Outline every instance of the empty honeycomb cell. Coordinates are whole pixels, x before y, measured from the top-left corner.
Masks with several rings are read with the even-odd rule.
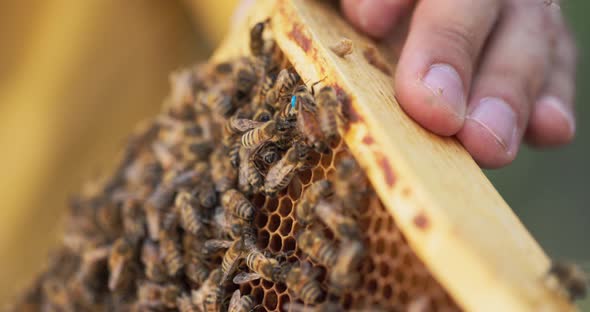
[[[293,219],[289,218],[285,218],[287,219],[284,219],[280,226],[279,231],[280,234],[284,236],[288,236],[291,231],[293,224]]]
[[[303,185],[305,185],[309,184],[312,178],[312,170],[310,169],[302,171],[299,174],[299,179]]]
[[[264,248],[263,249],[268,247],[270,237],[269,232],[265,230],[260,230],[262,231],[259,231],[257,239],[257,244],[260,248]]]
[[[259,286],[261,282],[261,279],[256,279],[250,282],[250,283],[252,286],[252,291],[254,291],[254,288],[260,287]]]
[[[295,250],[296,248],[296,241],[294,238],[290,237],[286,237],[283,241],[283,245],[282,252],[283,252],[287,253]]]
[[[321,154],[311,151],[313,152],[309,153],[308,159],[307,162],[311,167],[323,167],[320,165],[318,166],[319,163],[322,156]]]
[[[279,310],[282,311],[287,311],[287,310],[289,307],[290,300],[291,300],[289,295],[285,294],[282,294],[278,296],[278,300],[277,301]]]
[[[286,285],[283,283],[276,283],[275,285],[274,283],[275,289],[275,290],[277,293],[277,294],[281,295],[281,294],[289,296],[288,295],[288,293]]]
[[[277,295],[274,291],[270,290],[272,291],[268,291],[265,293],[263,303],[265,307],[269,310],[275,310],[278,306],[278,299]]]
[[[328,152],[330,153],[324,154],[322,155],[320,163],[323,168],[328,168],[331,166],[333,157],[332,151]]]
[[[312,180],[315,181],[326,178],[325,177],[325,172],[323,168],[319,167],[315,169],[314,169],[312,173]]]
[[[258,194],[254,196],[253,197],[251,203],[256,207],[260,207],[264,205],[266,199],[265,196]]]
[[[374,293],[376,291],[377,287],[377,281],[375,279],[371,279],[367,282],[366,287],[368,288],[366,288],[369,293]]]
[[[281,217],[277,214],[272,214],[267,225],[267,228],[269,232],[275,232],[279,227],[281,223]]]
[[[264,297],[265,296],[264,291],[261,287],[257,286],[252,289],[251,295],[254,297],[256,303],[257,302],[262,302]],[[260,281],[258,280],[257,280],[258,282]]]
[[[384,285],[384,287],[382,289],[382,294],[384,298],[385,299],[390,300],[393,294],[393,290],[391,285]]]
[[[387,262],[386,263],[387,259],[383,259],[378,263],[377,267],[378,269],[379,275],[384,276],[388,276],[390,271],[390,268],[388,263]]]
[[[245,283],[241,285],[240,286],[240,291],[242,294],[246,294],[251,293],[252,289],[252,287],[250,283]]]
[[[404,282],[405,278],[405,273],[400,270],[396,270],[394,273],[394,278],[396,282],[396,283],[401,284]]]
[[[263,213],[258,213],[255,219],[255,225],[259,228],[263,228],[267,225],[268,219],[268,215]]]
[[[277,209],[278,205],[278,199],[276,198],[270,197],[266,197],[265,206],[264,206],[266,211],[270,212],[274,212]]]
[[[325,176],[326,178],[330,178],[334,175],[335,169],[333,168],[329,168],[329,169],[325,171]]]
[[[374,233],[379,233],[381,232],[382,222],[383,222],[382,218],[378,217],[373,221],[371,231],[376,232]]]
[[[367,217],[362,217],[364,218],[360,218],[359,223],[359,224],[361,231],[366,232],[369,230],[371,223],[371,219]]]
[[[273,282],[266,280],[262,280],[261,282],[262,288],[266,290],[271,289],[273,288],[274,284]]]
[[[279,202],[279,206],[278,211],[281,217],[287,217],[291,213],[293,206],[292,201],[287,198],[284,198]]]
[[[269,244],[269,248],[272,252],[276,253],[281,251],[282,244],[282,240],[280,235],[277,234],[273,234],[271,237]]]
[[[287,192],[288,192],[288,197],[283,199],[293,202],[298,199],[301,195],[304,186],[303,185],[304,183],[298,178],[294,178],[292,182],[289,184]]]
[[[378,237],[375,243],[375,252],[379,255],[383,255],[385,252],[385,241],[382,237]]]
[[[401,303],[405,305],[409,303],[409,296],[406,290],[401,290],[399,294],[399,299]]]

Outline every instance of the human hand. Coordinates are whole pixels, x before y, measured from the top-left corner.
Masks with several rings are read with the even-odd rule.
[[[447,136],[456,135],[475,160],[483,167],[494,168],[506,165],[514,160],[523,139],[535,146],[558,146],[572,141],[575,131],[575,124],[573,108],[575,83],[576,51],[575,45],[556,1],[530,0],[340,0],[343,13],[352,24],[360,30],[376,38],[383,38],[392,32],[403,15],[412,14],[408,37],[401,52],[394,83],[397,99],[405,111],[422,126],[438,134]]]

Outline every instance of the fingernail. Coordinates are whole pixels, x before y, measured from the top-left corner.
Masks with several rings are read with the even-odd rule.
[[[429,70],[422,80],[425,86],[433,92],[435,96],[440,97],[445,100],[441,102],[447,106],[452,112],[458,116],[463,117],[465,114],[466,105],[463,84],[459,75],[455,69],[449,65],[445,64],[436,64],[431,66]]]
[[[470,115],[468,119],[475,121],[489,132],[506,151],[510,151],[513,143],[513,140],[516,129],[516,115],[513,109],[504,101],[498,98],[483,98],[478,104]]]
[[[575,133],[576,124],[575,123],[575,119],[572,111],[568,109],[564,103],[558,98],[554,96],[544,96],[537,102],[541,105],[546,105],[552,108],[566,120],[570,128],[570,133],[573,134]]]
[[[400,15],[402,8],[395,2],[380,0],[363,0],[358,7],[358,14],[360,25],[364,31],[373,36],[378,37],[382,37],[386,35],[397,21]]]

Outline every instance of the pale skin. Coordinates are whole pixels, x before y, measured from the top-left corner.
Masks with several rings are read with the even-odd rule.
[[[479,164],[487,168],[497,168],[507,165],[514,160],[523,141],[538,147],[553,147],[569,143],[575,135],[574,95],[577,52],[573,38],[567,27],[557,0],[340,0],[343,14],[357,29],[377,39],[383,39],[392,34],[403,18],[411,17],[408,36],[403,46],[395,75],[394,84],[397,99],[407,114],[430,131],[445,136],[456,136]]]

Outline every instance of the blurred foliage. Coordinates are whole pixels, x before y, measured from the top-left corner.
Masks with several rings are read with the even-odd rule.
[[[590,20],[587,15],[590,10],[590,2],[580,0],[562,1],[562,9],[569,19],[570,25],[576,36],[579,50],[579,60],[576,97],[577,131],[575,141],[566,147],[552,150],[536,150],[525,146],[512,166],[500,170],[486,171],[487,175],[505,199],[518,215],[529,230],[551,257],[575,261],[583,266],[586,271],[590,271],[590,208],[590,123],[590,90],[589,86],[590,78]],[[581,303],[582,311],[590,311],[590,298]]]
[[[167,74],[174,69],[205,57],[221,38],[227,28],[232,9],[237,0],[204,1],[109,1],[95,0],[75,1],[5,0],[0,5],[0,162],[0,186],[2,202],[0,214],[0,305],[38,270],[50,248],[55,242],[68,196],[78,190],[84,181],[109,167],[127,135],[138,121],[155,114],[167,92]],[[590,235],[590,208],[588,203],[590,146],[590,107],[584,104],[590,100],[590,89],[584,87],[590,80],[590,35],[583,33],[590,28],[590,19],[584,14],[590,11],[590,2],[579,0],[563,1],[562,8],[569,17],[579,43],[580,55],[577,95],[577,137],[574,143],[565,148],[547,151],[540,151],[524,148],[513,165],[505,169],[485,172],[527,227],[552,257],[569,259],[583,263],[590,270],[590,249],[586,241]],[[585,310],[590,311],[590,300],[586,300]]]

